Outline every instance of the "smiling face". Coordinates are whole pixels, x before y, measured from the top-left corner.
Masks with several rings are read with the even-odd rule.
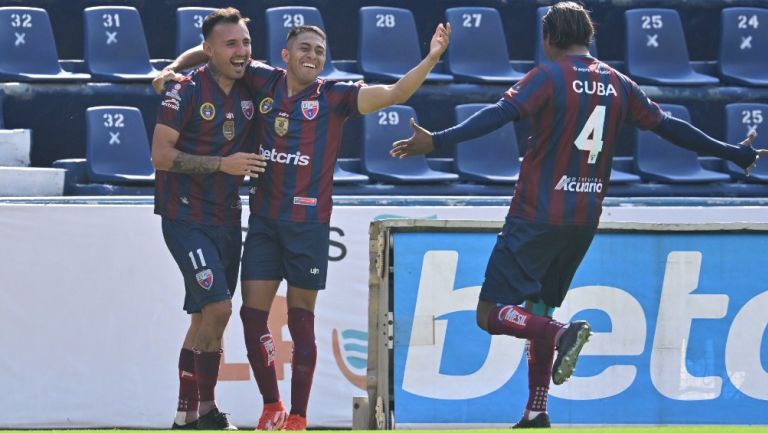
[[[281,53],[287,68],[288,77],[293,80],[299,85],[304,86],[308,85],[315,81],[323,69],[325,64],[326,56],[326,43],[324,38],[320,35],[311,31],[304,31],[289,39],[286,46]]]
[[[213,65],[221,77],[233,81],[243,77],[245,71],[245,67],[251,56],[251,39],[245,22],[241,20],[237,23],[221,22],[215,25],[203,45],[204,50],[210,59],[209,63]]]

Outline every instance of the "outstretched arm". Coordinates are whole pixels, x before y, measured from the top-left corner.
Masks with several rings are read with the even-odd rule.
[[[411,126],[414,131],[414,135],[408,139],[395,142],[390,153],[393,157],[400,158],[428,153],[435,149],[455,144],[485,135],[499,128],[510,121],[515,121],[519,119],[519,113],[513,105],[503,100],[496,104],[484,108],[477,112],[460,124],[444,130],[432,133],[418,125],[411,118]]]
[[[747,176],[749,169],[754,166],[760,156],[768,156],[768,149],[754,150],[751,145],[757,134],[752,132],[738,145],[733,145],[719,141],[709,136],[689,123],[667,115],[652,131],[658,135],[676,145],[705,155],[717,157],[731,161],[743,168]]]
[[[209,58],[205,53],[201,44],[189,49],[184,52],[176,59],[162,70],[160,74],[153,79],[152,85],[157,94],[162,94],[165,84],[169,81],[174,80],[178,81],[182,77],[178,72],[207,62]]]
[[[367,114],[395,104],[405,103],[421,85],[448,46],[451,30],[450,24],[445,25],[441,23],[437,27],[430,44],[430,51],[422,61],[392,85],[375,85],[361,88],[358,94],[358,111],[362,114]]]

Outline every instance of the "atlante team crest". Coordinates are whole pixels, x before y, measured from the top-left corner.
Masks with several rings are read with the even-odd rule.
[[[252,101],[248,100],[246,101],[241,101],[241,105],[242,111],[245,117],[249,120],[251,120],[254,114],[254,105]]]
[[[215,107],[212,103],[208,102],[203,103],[200,108],[200,113],[201,117],[205,120],[210,120],[214,118],[216,112]]]
[[[301,106],[302,112],[305,118],[309,120],[313,120],[317,115],[319,111],[319,102],[316,100],[312,100],[310,101],[302,101]]]
[[[211,269],[204,269],[196,274],[196,278],[198,283],[203,289],[208,290],[212,287],[213,281],[213,275]]]

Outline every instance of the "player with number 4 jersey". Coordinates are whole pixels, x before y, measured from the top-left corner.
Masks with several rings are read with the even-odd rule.
[[[765,150],[756,151],[749,146],[756,136],[752,133],[737,147],[710,138],[688,123],[667,115],[630,79],[589,54],[588,47],[593,37],[593,25],[586,10],[575,2],[561,2],[550,7],[542,21],[544,49],[551,62],[538,65],[503,95],[498,103],[482,110],[455,127],[432,133],[419,126],[411,119],[414,136],[393,144],[392,156],[400,158],[427,153],[438,147],[451,145],[487,134],[508,122],[526,118],[531,119],[531,137],[505,224],[490,257],[480,295],[476,317],[478,326],[491,334],[503,334],[528,340],[529,397],[525,412],[515,428],[550,427],[547,404],[550,379],[559,386],[573,374],[579,353],[591,334],[590,324],[578,320],[567,325],[550,319],[555,308],[561,305],[574,275],[593,239],[608,186],[613,154],[619,130],[626,124],[653,131],[673,143],[701,153],[728,159],[747,170]]]

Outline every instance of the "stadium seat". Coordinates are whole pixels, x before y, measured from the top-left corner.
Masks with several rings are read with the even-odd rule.
[[[612,184],[623,184],[636,183],[641,181],[641,179],[638,175],[613,168],[612,168],[610,173],[609,182]]]
[[[721,182],[727,182],[731,179],[728,175],[704,169],[701,165],[695,152],[673,145],[651,131],[638,131],[635,152],[635,170],[644,180],[648,180],[679,184],[692,183]],[[662,110],[681,120],[690,121],[690,117],[687,108],[681,105],[661,104]]]
[[[361,154],[361,168],[372,180],[395,183],[421,183],[453,181],[459,179],[456,174],[431,170],[424,156],[415,156],[403,159],[393,158],[389,153],[393,143],[398,140],[409,137],[412,133],[409,123],[410,118],[416,118],[415,111],[410,106],[395,105],[365,116],[363,123],[363,148]]]
[[[86,111],[86,147],[87,169],[90,180],[94,182],[107,183],[138,184],[154,182],[154,170],[151,162],[149,142],[141,113],[136,107],[112,106],[89,107]]]
[[[513,183],[517,182],[520,170],[520,156],[514,124],[511,122],[498,129],[486,135],[454,146],[454,169],[462,180],[483,183]],[[456,121],[460,124],[475,113],[492,104],[464,104],[455,106]]]
[[[177,56],[188,49],[201,44],[203,40],[202,29],[202,24],[206,16],[216,10],[215,8],[193,7],[182,7],[177,9],[176,14],[177,19],[176,38],[176,54]]]
[[[110,81],[133,81],[150,80],[159,73],[151,66],[144,30],[138,11],[134,7],[106,6],[85,8],[84,13],[85,30],[84,34],[85,44],[84,54],[86,66],[94,78]]]
[[[719,73],[723,79],[731,83],[752,86],[768,86],[768,9],[756,8],[736,7],[723,9],[721,13],[721,35],[718,67]]]
[[[363,7],[359,10],[358,53],[357,60],[359,69],[367,78],[388,81],[396,81],[422,60],[420,45],[415,20],[411,12],[406,9],[387,7]],[[432,72],[427,77],[427,81],[438,82],[449,82],[453,79],[450,75]]]
[[[726,143],[736,144],[742,141],[753,128],[757,133],[757,137],[753,144],[754,148],[768,149],[768,142],[766,138],[768,134],[768,104],[746,103],[727,104],[725,108],[726,117],[725,121],[726,135]],[[756,167],[752,168],[748,177],[744,177],[742,168],[731,162],[726,162],[726,168],[735,178],[755,182],[768,182],[768,161],[760,160]]]
[[[362,183],[366,183],[369,181],[369,177],[363,174],[348,171],[340,167],[339,163],[337,161],[334,168],[333,180],[334,184],[345,184]]]
[[[446,62],[447,68],[457,81],[484,83],[506,83],[518,81],[525,75],[514,69],[510,64],[505,35],[499,11],[493,8],[477,7],[448,8],[445,13],[447,22],[451,24],[452,30],[451,40],[446,53]]]
[[[271,65],[286,68],[281,56],[281,51],[285,45],[287,33],[292,27],[300,25],[314,25],[326,31],[319,10],[313,7],[300,7],[287,6],[266,9],[267,45],[267,62]],[[362,75],[339,70],[333,65],[331,56],[330,45],[326,43],[326,57],[325,66],[320,75],[321,78],[333,80],[350,80],[354,81],[363,79]]]
[[[720,81],[715,77],[698,73],[693,70],[689,62],[689,57],[680,17],[675,9],[633,9],[625,12],[626,32],[626,69],[630,76],[641,84],[674,85],[695,85],[716,84]]]
[[[12,81],[67,80],[90,80],[90,74],[75,74],[63,71],[59,65],[58,53],[48,14],[44,9],[27,7],[0,7],[0,43],[0,79]]]
[[[535,39],[534,58],[535,64],[537,65],[543,62],[548,62],[549,60],[543,48],[543,30],[542,19],[549,9],[549,6],[544,6],[537,8],[537,23],[536,27],[537,31],[537,35]],[[596,40],[593,36],[593,40],[589,47],[589,50],[592,56],[597,58],[598,56]]]

